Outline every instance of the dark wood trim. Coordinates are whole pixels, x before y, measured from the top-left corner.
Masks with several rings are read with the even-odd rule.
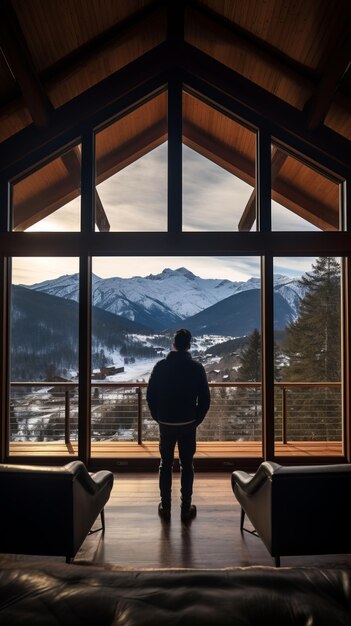
[[[85,464],[89,462],[91,441],[90,437],[91,413],[91,393],[90,389],[91,373],[91,342],[92,322],[91,318],[92,304],[92,267],[91,256],[80,256],[79,309],[79,397],[78,420],[78,456]],[[82,234],[93,235],[94,229],[95,197],[95,134],[90,131],[85,134],[82,139],[82,177],[81,200],[81,226]]]
[[[9,369],[8,364],[9,348],[9,260],[1,255],[0,260],[0,462],[3,463],[8,455],[8,444],[9,400]],[[7,180],[0,178],[0,206],[2,207],[0,213],[0,233],[8,231],[9,225],[9,200],[10,188]]]
[[[342,383],[343,405],[343,452],[348,462],[351,462],[351,391],[350,387],[351,381],[351,314],[350,299],[351,277],[351,257],[344,257],[342,260],[342,337],[341,342],[342,348],[341,352],[342,360]]]
[[[257,230],[261,232],[269,232],[271,229],[271,168],[271,135],[261,129],[257,136],[256,178],[256,190],[257,206],[256,210],[257,216]]]
[[[78,456],[86,465],[90,459],[91,439],[91,394],[90,390],[91,372],[91,334],[92,326],[91,313],[92,291],[92,267],[91,258],[84,257],[80,257],[79,309],[79,397],[78,420]]]
[[[4,177],[0,177],[0,230],[0,234],[3,233],[8,232],[10,228],[10,196],[11,192],[10,187],[8,180]]]
[[[44,233],[40,232],[26,233],[19,232],[11,233],[0,233],[0,256],[70,256],[74,257],[82,255],[95,256],[137,256],[172,255],[177,256],[218,255],[233,256],[237,255],[258,256],[269,254],[276,256],[346,256],[350,254],[351,244],[351,232],[301,232],[283,232],[255,232],[209,232],[157,233],[153,232],[137,233],[132,232],[120,233],[111,232],[95,233]]]
[[[176,47],[183,42],[184,38],[184,16],[185,6],[186,0],[177,0],[177,2],[167,2],[167,39],[172,45]]]
[[[175,71],[170,77],[168,85],[168,182],[167,186],[168,200],[168,232],[174,234],[181,233],[182,229],[182,122],[182,82],[180,77]]]
[[[96,197],[95,188],[95,134],[91,131],[87,131],[82,138],[81,179],[81,228],[82,234],[90,234],[94,233],[95,215],[95,201]]]
[[[274,448],[274,329],[273,281],[273,256],[267,255],[261,258],[261,279],[262,283],[261,294],[261,303],[262,327],[261,331],[262,343],[262,414],[263,454],[264,460],[273,460],[275,451]]]
[[[10,264],[9,260],[5,258],[0,258],[0,296],[1,300],[0,315],[0,462],[4,463],[8,455],[9,447],[9,338],[10,334],[9,330],[9,272]]]
[[[345,231],[351,232],[351,177],[344,181],[341,186],[341,193],[340,200],[341,210],[342,226]]]

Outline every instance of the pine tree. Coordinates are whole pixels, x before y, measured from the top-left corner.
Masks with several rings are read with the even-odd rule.
[[[308,273],[302,277],[300,283],[305,288],[305,295],[302,299],[298,318],[288,326],[285,345],[285,352],[289,359],[289,366],[284,369],[284,380],[299,381],[340,381],[340,266],[335,258],[326,257],[317,259],[316,263],[312,266],[312,273]]]
[[[325,257],[316,260],[311,272],[302,277],[300,283],[304,288],[305,294],[301,302],[298,318],[288,326],[284,348],[289,364],[282,369],[284,381],[309,382],[327,382],[340,381],[340,319],[341,313],[340,290],[340,265],[335,258]],[[326,387],[291,390],[288,392],[289,402],[289,423],[290,439],[321,440],[336,440],[340,438],[341,412],[340,390]]]
[[[241,357],[241,365],[238,371],[237,380],[245,382],[257,382],[261,381],[261,337],[258,330],[255,328],[249,337],[246,347],[242,350]]]

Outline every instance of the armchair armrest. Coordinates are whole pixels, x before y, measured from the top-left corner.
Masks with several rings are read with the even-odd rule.
[[[282,467],[278,464],[273,462],[263,462],[259,467],[256,472],[252,477],[252,475],[240,470],[233,472],[232,477],[232,487],[234,491],[235,485],[238,485],[246,494],[250,495],[256,492],[265,481],[269,477],[270,477],[277,471]]]
[[[113,484],[113,474],[109,471],[103,470],[91,475],[86,468],[83,462],[79,461],[72,461],[65,466],[65,469],[75,477],[80,483],[89,493],[94,494],[98,491],[107,483],[111,483],[111,489]]]

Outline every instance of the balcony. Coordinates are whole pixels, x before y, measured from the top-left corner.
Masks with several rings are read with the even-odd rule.
[[[59,457],[76,456],[78,452],[78,383],[53,383],[32,381],[11,383],[9,453],[11,457]],[[342,454],[341,382],[311,383],[280,382],[275,384],[275,453],[277,457],[292,456],[319,456],[334,457]],[[118,459],[123,466],[123,459],[158,459],[158,429],[149,412],[146,401],[146,383],[117,383],[95,382],[91,384],[91,459]],[[197,459],[231,459],[235,457],[262,458],[262,435],[261,384],[250,382],[231,383],[211,383],[211,408],[203,424],[198,428]]]

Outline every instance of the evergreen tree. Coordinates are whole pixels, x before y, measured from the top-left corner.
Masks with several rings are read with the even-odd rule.
[[[335,258],[326,257],[318,258],[312,268],[312,272],[302,277],[300,283],[305,288],[305,295],[301,302],[298,319],[287,326],[285,352],[289,359],[289,364],[284,370],[284,379],[292,381],[340,381],[340,266]]]
[[[316,260],[311,272],[302,277],[300,283],[304,288],[305,294],[301,302],[298,319],[288,325],[284,349],[289,362],[283,369],[283,377],[284,381],[309,382],[327,382],[340,381],[340,322],[341,314],[340,291],[340,265],[335,258],[323,257]],[[288,390],[288,431],[290,439],[301,440],[339,440],[341,435],[341,399],[339,390],[326,387]]]
[[[246,347],[242,350],[241,357],[241,365],[238,371],[237,381],[250,382],[257,382],[261,381],[261,336],[258,330],[255,328],[249,337]]]

